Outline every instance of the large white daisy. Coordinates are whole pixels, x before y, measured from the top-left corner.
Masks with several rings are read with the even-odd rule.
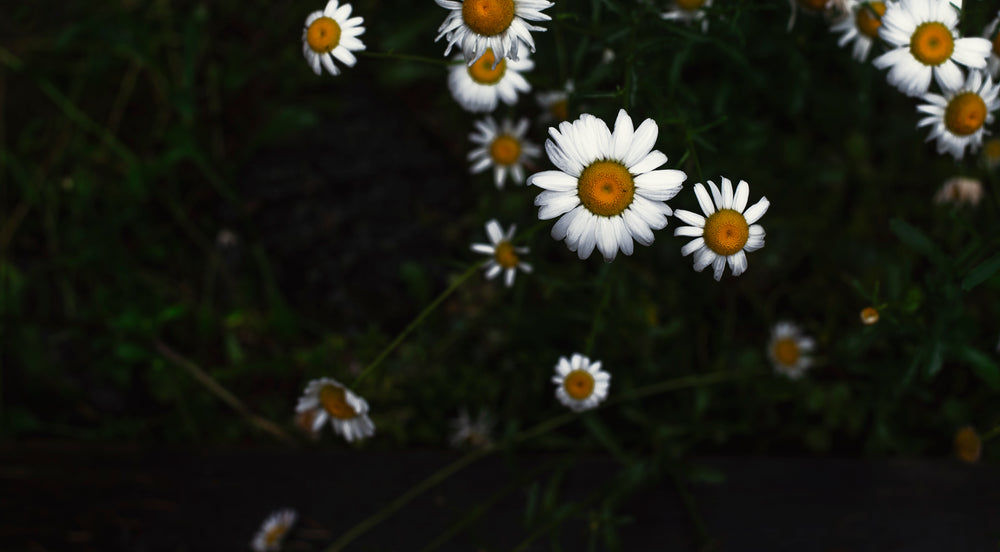
[[[917,106],[918,111],[927,115],[917,123],[917,127],[930,126],[931,130],[927,140],[937,139],[937,153],[949,152],[957,159],[963,158],[967,146],[973,152],[977,151],[983,141],[984,125],[993,122],[993,113],[1000,105],[998,98],[1000,91],[1000,85],[994,85],[991,78],[981,71],[971,71],[964,85],[948,91],[943,95],[928,93],[921,98],[927,103]]]
[[[610,384],[611,375],[601,369],[601,361],[592,362],[587,357],[575,352],[569,360],[561,356],[555,368],[556,373],[552,379],[556,386],[556,396],[561,403],[575,412],[580,412],[594,408],[607,397]]]
[[[864,61],[867,57],[874,41],[878,36],[878,30],[881,25],[881,17],[886,13],[887,7],[886,2],[880,1],[869,2],[856,0],[849,0],[848,12],[831,27],[831,32],[842,33],[837,45],[841,47],[853,41],[852,56],[859,61]]]
[[[537,146],[524,138],[529,125],[528,119],[522,118],[515,127],[509,119],[504,119],[499,127],[492,116],[475,122],[475,130],[470,136],[470,140],[479,147],[471,150],[468,156],[471,163],[471,172],[475,174],[483,171],[492,166],[494,170],[494,183],[498,189],[502,189],[507,176],[516,184],[523,184],[525,179],[523,163],[538,156],[541,149]]]
[[[444,56],[448,55],[455,44],[459,44],[466,62],[470,65],[480,58],[488,48],[493,50],[497,57],[495,63],[504,58],[515,60],[519,59],[521,44],[534,52],[535,46],[530,31],[543,32],[544,28],[532,25],[525,21],[546,21],[552,19],[541,11],[552,6],[552,2],[545,0],[435,0],[437,4],[451,11],[439,28],[439,34],[435,42],[443,37],[448,41]]]
[[[674,215],[689,225],[676,228],[674,236],[695,237],[682,248],[682,257],[694,253],[694,269],[699,272],[709,265],[713,265],[714,277],[717,281],[721,279],[727,260],[734,277],[741,275],[747,268],[746,252],[752,252],[764,246],[765,230],[757,222],[769,208],[769,201],[764,197],[751,207],[746,208],[749,196],[749,184],[741,179],[734,194],[731,182],[728,178],[722,177],[722,191],[711,181],[707,181],[711,191],[711,198],[702,183],[695,184],[694,189],[699,204],[705,216],[679,208]]]
[[[449,70],[448,83],[451,94],[464,109],[471,112],[492,112],[497,106],[499,100],[509,105],[516,103],[519,92],[524,93],[531,91],[531,86],[520,73],[534,68],[534,63],[526,55],[516,61],[501,59],[495,64],[493,51],[488,49],[479,60],[468,66],[456,62]],[[457,62],[461,58],[455,58]]]
[[[646,119],[636,130],[626,110],[619,110],[613,134],[605,122],[589,114],[583,114],[577,121],[561,123],[558,128],[550,128],[545,147],[549,158],[558,169],[540,172],[529,177],[528,183],[544,189],[534,200],[539,208],[538,218],[544,220],[560,217],[551,230],[552,238],[566,241],[567,247],[582,259],[588,258],[596,245],[607,262],[613,260],[619,250],[629,256],[633,251],[633,239],[644,246],[654,242],[653,230],[665,227],[672,209],[664,203],[678,193],[686,177],[684,172],[672,169],[653,170],[667,162],[667,156],[653,148],[659,131],[653,119]]]
[[[768,355],[772,362],[775,372],[784,375],[791,379],[800,379],[813,362],[811,353],[815,348],[815,342],[812,338],[805,335],[799,327],[790,322],[780,322],[774,326],[768,346]]]
[[[317,431],[329,420],[335,432],[341,435],[349,442],[366,438],[374,435],[375,426],[368,416],[368,403],[332,378],[320,378],[309,382],[298,402],[296,412],[300,413],[311,411],[316,413],[313,422],[313,431]]]
[[[361,25],[363,21],[362,17],[349,18],[353,7],[349,4],[338,6],[338,0],[330,0],[324,10],[312,12],[306,19],[302,35],[304,55],[313,71],[320,76],[323,66],[332,75],[338,75],[340,71],[334,63],[333,57],[352,68],[357,60],[352,51],[364,51],[365,45],[357,38],[366,30]]]
[[[505,283],[508,288],[512,286],[518,269],[528,274],[533,270],[530,264],[521,261],[520,256],[529,253],[529,248],[521,246],[515,247],[512,242],[516,227],[513,223],[505,234],[497,220],[493,219],[488,221],[485,228],[491,244],[475,243],[470,246],[474,252],[492,256],[483,265],[486,270],[485,275],[487,279],[493,279],[503,270]]]
[[[706,32],[708,27],[708,21],[706,17],[705,9],[712,5],[712,0],[672,0],[667,10],[661,14],[661,18],[665,20],[678,21],[686,23],[700,22],[700,27],[702,32]]]
[[[961,0],[901,0],[897,3],[889,3],[878,32],[881,38],[895,48],[873,60],[873,64],[880,69],[891,67],[887,76],[888,82],[909,96],[923,95],[929,90],[932,74],[942,91],[961,87],[963,76],[958,64],[980,69],[986,67],[991,45],[988,40],[977,37],[960,38],[956,29],[959,13],[953,3],[961,7]]]
[[[270,514],[258,531],[251,542],[251,549],[255,552],[273,552],[281,550],[282,541],[297,519],[297,512],[292,509],[283,509]]]

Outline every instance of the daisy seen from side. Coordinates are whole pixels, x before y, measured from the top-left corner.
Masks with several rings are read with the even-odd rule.
[[[917,128],[927,126],[931,128],[927,141],[937,139],[937,153],[949,153],[956,159],[962,158],[967,147],[972,154],[977,151],[983,142],[984,126],[994,121],[993,113],[1000,105],[1000,85],[995,85],[990,77],[982,71],[971,71],[963,86],[946,91],[944,95],[931,93],[925,94],[922,99],[926,103],[918,106],[916,110],[926,116],[917,123]]]
[[[610,384],[611,374],[601,369],[601,361],[591,362],[589,358],[578,353],[574,353],[571,358],[561,357],[557,363],[552,381],[556,384],[556,397],[565,406],[575,412],[580,412],[594,408],[607,397]]]
[[[482,448],[492,444],[492,429],[495,421],[487,410],[480,410],[474,421],[463,407],[458,417],[451,422],[452,430],[449,441],[454,448]]]
[[[519,93],[526,93],[531,90],[531,86],[521,73],[532,70],[535,63],[526,56],[516,61],[501,59],[494,65],[495,58],[492,50],[488,49],[480,58],[470,65],[458,63],[459,59],[449,68],[448,85],[452,96],[464,110],[475,113],[490,112],[496,109],[499,100],[511,106],[516,103]]]
[[[335,432],[341,435],[349,442],[366,438],[375,434],[375,427],[368,415],[369,408],[366,401],[349,390],[335,379],[324,377],[309,382],[298,402],[296,413],[315,411],[312,429],[317,433],[328,420]]]
[[[448,42],[444,55],[449,55],[452,47],[458,44],[466,61],[470,65],[480,58],[487,49],[492,49],[496,56],[495,63],[504,58],[518,60],[523,47],[535,52],[535,45],[531,35],[532,31],[543,32],[544,28],[527,23],[527,21],[549,21],[551,17],[541,12],[552,6],[552,2],[545,0],[435,0],[438,5],[450,11],[438,30],[439,34],[434,42],[443,38]]]
[[[470,139],[477,147],[469,153],[468,158],[472,164],[470,169],[473,174],[480,173],[492,166],[494,170],[494,183],[498,189],[502,189],[508,177],[515,184],[523,184],[525,179],[523,163],[539,156],[541,149],[537,146],[524,138],[529,125],[528,119],[523,118],[515,125],[508,119],[504,119],[499,126],[492,116],[475,122],[475,131],[470,135]]]
[[[811,354],[815,347],[815,341],[810,337],[806,336],[798,326],[790,322],[784,321],[774,325],[768,347],[768,355],[773,365],[775,372],[791,379],[800,379],[813,363]]]
[[[878,37],[878,30],[881,25],[881,18],[887,10],[886,2],[880,1],[864,2],[856,0],[850,0],[847,13],[831,27],[831,32],[842,33],[838,41],[838,46],[843,47],[847,44],[853,42],[852,49],[852,57],[858,61],[866,61],[874,42]]]
[[[274,552],[280,550],[283,540],[297,519],[297,512],[292,509],[284,509],[273,512],[269,515],[263,523],[251,542],[251,549],[255,552]]]
[[[483,263],[486,279],[493,279],[502,272],[504,273],[504,282],[506,287],[511,287],[514,282],[517,270],[527,273],[532,272],[532,266],[522,261],[520,256],[529,253],[529,248],[522,246],[514,246],[512,242],[517,225],[511,225],[505,234],[496,218],[486,222],[485,229],[491,244],[475,243],[471,245],[472,251],[491,256],[491,258]]]
[[[306,19],[302,35],[304,56],[312,69],[317,75],[321,75],[323,67],[332,75],[337,75],[341,72],[334,63],[334,57],[348,67],[353,67],[357,60],[352,51],[362,51],[366,47],[358,38],[365,30],[362,17],[349,18],[352,10],[351,4],[338,5],[338,0],[330,0],[324,10],[312,12]]]
[[[654,242],[653,230],[665,227],[673,210],[664,203],[679,192],[686,177],[683,171],[672,169],[654,170],[667,162],[667,156],[653,148],[658,134],[657,124],[651,119],[645,119],[638,128],[633,128],[632,120],[625,110],[619,110],[613,134],[605,122],[587,113],[572,122],[561,122],[558,128],[550,128],[545,148],[549,158],[558,169],[539,172],[529,177],[528,183],[544,189],[535,199],[535,205],[540,207],[538,216],[541,221],[559,217],[550,234],[558,241],[565,239],[567,247],[582,259],[588,258],[596,246],[607,262],[612,261],[620,249],[626,256],[633,253],[633,239],[644,246]]]
[[[749,186],[746,181],[740,181],[734,193],[731,181],[723,176],[721,191],[712,181],[708,181],[711,197],[703,184],[699,183],[694,186],[695,195],[705,216],[679,208],[673,215],[690,226],[681,226],[676,229],[674,235],[695,238],[682,247],[682,257],[694,253],[694,270],[700,272],[709,265],[713,266],[715,280],[720,281],[728,261],[733,276],[740,276],[748,267],[746,252],[756,251],[764,246],[765,231],[762,226],[755,223],[766,213],[770,203],[765,196],[748,209]]]
[[[945,204],[949,203],[958,206],[964,205],[975,206],[979,204],[983,197],[984,193],[982,184],[980,180],[972,178],[955,176],[946,180],[933,198],[935,204]]]
[[[963,77],[959,64],[975,69],[985,68],[991,45],[988,40],[978,37],[960,37],[956,29],[959,13],[954,3],[961,9],[961,0],[902,0],[888,3],[878,31],[879,37],[890,45],[893,49],[874,59],[873,64],[880,69],[890,68],[887,77],[888,82],[909,96],[920,96],[928,91],[932,78],[937,82],[941,90],[957,89],[962,85]]]
[[[672,0],[667,10],[660,15],[663,20],[676,21],[687,23],[700,22],[700,28],[703,33],[707,31],[708,27],[708,23],[705,10],[712,6],[712,0]]]
[[[1000,32],[997,31],[1000,26],[1000,11],[997,16],[988,24],[982,37],[990,41],[991,47],[989,58],[987,64],[987,70],[994,79],[1000,78]]]
[[[569,97],[575,90],[574,84],[572,80],[568,80],[562,90],[554,90],[539,92],[536,95],[536,100],[542,112],[539,118],[539,122],[548,122],[553,121],[557,124],[568,119],[568,103]]]

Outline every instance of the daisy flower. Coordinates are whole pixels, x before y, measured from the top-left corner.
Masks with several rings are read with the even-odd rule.
[[[567,120],[568,116],[568,98],[575,90],[573,80],[568,80],[562,90],[556,90],[536,93],[536,101],[543,111],[539,119],[540,122],[545,122],[554,121],[557,123]]]
[[[468,447],[481,448],[492,444],[491,430],[495,422],[487,410],[480,410],[477,418],[473,421],[466,410],[462,408],[457,419],[452,420],[452,433],[450,437],[450,442],[453,447],[458,448]]]
[[[987,169],[994,170],[1000,165],[1000,139],[996,138],[992,138],[985,141],[983,147],[983,159]]]
[[[568,361],[564,356],[560,358],[555,368],[556,374],[551,380],[557,385],[556,396],[561,403],[576,413],[594,408],[607,397],[611,377],[609,373],[601,369],[601,361],[591,363],[588,357],[575,353]]]
[[[515,127],[509,119],[504,119],[500,127],[491,116],[474,123],[476,131],[470,134],[470,140],[479,146],[468,154],[468,158],[472,162],[471,173],[476,174],[494,166],[494,183],[498,189],[502,189],[507,176],[516,184],[523,184],[525,177],[522,163],[541,154],[538,146],[524,139],[529,123],[526,118],[522,118]]]
[[[251,547],[254,552],[270,552],[280,550],[283,539],[297,519],[297,514],[295,510],[291,509],[283,509],[272,513],[264,522],[251,542]]]
[[[705,9],[712,5],[712,0],[673,0],[667,11],[661,13],[661,18],[665,20],[678,21],[688,23],[701,21],[701,32],[707,31],[708,25],[708,21],[705,15]]]
[[[454,44],[459,44],[466,62],[470,65],[481,57],[487,49],[492,49],[496,56],[495,65],[500,59],[507,58],[515,61],[519,59],[519,50],[521,43],[534,53],[535,47],[530,31],[544,32],[544,28],[531,25],[525,21],[546,21],[552,18],[540,12],[555,4],[546,0],[435,0],[438,5],[451,11],[438,29],[436,41],[444,37],[448,42],[444,55],[448,56]]]
[[[859,316],[863,324],[868,325],[872,325],[878,322],[880,315],[879,311],[875,308],[871,306],[868,306],[863,308],[859,314]]]
[[[991,41],[991,50],[987,65],[987,69],[993,78],[1000,78],[1000,35],[997,31],[998,26],[1000,26],[1000,12],[998,12],[997,17],[993,19],[984,31],[983,38]]]
[[[976,463],[980,459],[982,450],[982,439],[973,427],[966,426],[959,429],[955,434],[954,441],[955,452],[959,459],[967,463]]]
[[[981,182],[977,179],[962,177],[952,177],[945,181],[934,197],[934,203],[939,204],[951,203],[957,205],[966,204],[972,206],[976,206],[982,200],[983,194],[983,188]]]
[[[507,233],[503,233],[502,228],[496,219],[492,219],[486,223],[485,228],[491,244],[475,243],[470,246],[474,252],[493,256],[482,265],[486,270],[485,275],[487,279],[493,279],[503,270],[505,285],[510,288],[513,284],[517,269],[527,273],[532,271],[531,265],[521,261],[519,256],[529,253],[528,247],[516,247],[511,243],[516,229],[516,225],[511,225]]]
[[[501,59],[494,65],[495,58],[492,50],[488,49],[479,59],[469,66],[457,63],[449,69],[448,84],[453,98],[466,110],[472,112],[492,112],[497,106],[499,100],[509,105],[516,103],[518,92],[525,93],[531,91],[531,86],[520,73],[534,68],[534,63],[526,55],[516,61]],[[455,58],[456,62],[461,58]]]
[[[358,38],[366,29],[360,25],[363,21],[362,17],[349,18],[352,8],[349,3],[338,7],[338,0],[330,0],[324,10],[312,12],[306,19],[302,35],[304,56],[315,73],[320,76],[323,66],[332,75],[338,75],[340,71],[334,63],[333,57],[349,67],[353,67],[358,59],[350,52],[364,50],[365,46]]]
[[[928,126],[932,127],[927,140],[937,139],[937,153],[949,152],[956,160],[962,158],[968,145],[971,153],[977,151],[983,140],[984,125],[993,121],[993,113],[1000,105],[999,95],[1000,85],[994,85],[990,77],[981,71],[971,71],[964,85],[956,88],[947,90],[944,96],[931,93],[924,95],[922,99],[927,103],[918,106],[918,111],[927,115],[917,123],[917,127]]]
[[[561,122],[558,128],[549,128],[550,139],[545,144],[548,157],[559,170],[544,171],[530,176],[527,182],[544,189],[535,199],[535,205],[540,207],[538,216],[541,221],[559,217],[550,234],[556,241],[565,239],[568,249],[577,252],[580,259],[588,258],[596,245],[608,263],[614,259],[619,249],[628,256],[633,252],[633,239],[643,245],[648,245],[655,241],[652,230],[664,228],[672,211],[664,202],[677,195],[686,176],[684,172],[672,169],[653,170],[667,162],[667,156],[653,148],[658,132],[656,122],[647,118],[636,130],[626,110],[619,110],[613,134],[604,121],[585,113],[574,122]]]
[[[751,207],[746,208],[749,196],[749,184],[741,179],[734,194],[731,181],[723,176],[721,193],[713,181],[707,181],[711,191],[711,198],[701,182],[694,186],[695,194],[705,217],[686,210],[678,209],[674,215],[690,226],[677,227],[674,236],[695,237],[682,248],[682,257],[694,252],[694,269],[699,272],[709,265],[713,265],[714,279],[720,281],[727,261],[734,277],[741,275],[747,268],[746,252],[752,252],[764,246],[765,232],[761,225],[755,223],[766,213],[770,202],[764,197]]]
[[[977,37],[960,38],[956,30],[958,10],[947,0],[901,0],[887,4],[886,12],[882,17],[878,35],[894,49],[874,59],[873,64],[880,69],[891,67],[887,76],[888,82],[909,96],[917,96],[927,93],[932,75],[942,90],[958,89],[962,83],[962,73],[957,64],[976,69],[985,68],[991,45],[988,40]],[[962,0],[953,0],[960,8]]]
[[[773,327],[768,349],[768,353],[776,373],[782,374],[791,379],[799,379],[812,364],[810,353],[815,349],[815,341],[803,333],[796,325],[789,322],[780,322]]]
[[[368,403],[332,378],[320,378],[309,382],[296,408],[296,412],[301,413],[312,410],[316,411],[312,429],[318,431],[329,420],[335,432],[342,435],[348,442],[369,437],[375,434],[375,426],[368,416]]]
[[[874,41],[878,36],[878,30],[881,25],[881,18],[886,12],[886,3],[881,1],[864,2],[856,0],[851,0],[848,13],[831,27],[831,32],[842,33],[837,45],[841,47],[853,41],[852,56],[858,61],[864,61],[867,57]]]

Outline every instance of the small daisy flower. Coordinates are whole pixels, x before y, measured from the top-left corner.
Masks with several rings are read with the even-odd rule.
[[[334,63],[333,57],[349,67],[353,67],[358,59],[350,52],[364,50],[365,46],[357,37],[364,33],[365,28],[360,26],[363,21],[362,17],[349,18],[352,7],[349,3],[338,7],[338,0],[330,0],[323,11],[315,11],[307,17],[302,35],[304,55],[313,71],[320,76],[323,66],[332,75],[338,75],[340,71]]]
[[[317,431],[329,420],[335,432],[341,435],[349,442],[366,438],[374,435],[375,426],[368,416],[369,407],[366,401],[332,378],[321,378],[309,382],[295,410],[299,413],[315,410],[316,414],[312,426],[313,431]]]
[[[704,10],[712,5],[712,0],[673,0],[670,5],[667,11],[661,13],[661,18],[665,20],[678,21],[686,23],[700,22],[701,32],[706,32],[708,27],[708,21]]]
[[[713,265],[714,279],[720,281],[727,261],[734,277],[741,275],[747,268],[746,252],[752,252],[764,246],[765,232],[761,225],[755,223],[766,213],[770,203],[765,196],[751,207],[746,208],[749,196],[749,184],[741,179],[734,194],[731,181],[723,176],[721,194],[714,182],[708,181],[711,192],[711,198],[702,183],[695,184],[694,190],[699,204],[704,213],[704,217],[693,212],[679,209],[675,212],[675,216],[691,226],[677,227],[674,236],[695,237],[682,248],[682,257],[694,252],[694,270],[700,272],[709,265]]]
[[[555,368],[556,374],[551,380],[556,384],[556,396],[561,403],[576,413],[594,408],[607,397],[611,378],[609,373],[601,369],[601,361],[591,363],[588,357],[575,353],[568,361],[564,356],[560,358]]]
[[[977,179],[962,177],[952,177],[945,181],[934,197],[934,203],[939,204],[951,203],[957,205],[964,205],[976,206],[982,199],[984,193],[982,183]]]
[[[448,43],[444,55],[448,56],[453,46],[458,43],[467,64],[471,65],[483,55],[487,49],[492,49],[497,56],[494,65],[504,58],[518,60],[521,46],[527,47],[532,53],[536,50],[530,31],[544,32],[544,28],[532,25],[525,21],[546,21],[552,18],[540,12],[555,4],[546,0],[435,0],[438,5],[451,11],[439,28],[439,34],[435,41],[445,38]]]
[[[954,440],[954,445],[956,454],[959,459],[967,463],[974,463],[978,462],[981,456],[982,448],[982,442],[981,438],[974,428],[970,426],[966,426],[959,429],[956,433]]]
[[[881,1],[863,2],[856,0],[851,0],[848,13],[831,27],[831,32],[842,33],[837,45],[842,47],[853,40],[852,53],[853,58],[863,62],[867,58],[874,40],[878,37],[878,30],[881,25],[881,18],[887,10],[886,3]]]
[[[981,71],[971,71],[964,85],[947,91],[944,96],[931,93],[924,95],[922,100],[928,103],[918,106],[918,111],[928,115],[918,122],[917,127],[930,126],[931,130],[927,140],[937,139],[937,153],[949,152],[957,160],[964,156],[965,148],[969,147],[971,153],[976,152],[982,143],[984,132],[984,125],[993,121],[993,113],[1000,105],[999,95],[1000,85],[994,85],[990,77]]]
[[[986,67],[991,45],[988,40],[977,37],[960,38],[957,32],[958,11],[950,2],[943,0],[901,0],[887,4],[886,12],[882,17],[878,35],[894,49],[874,59],[873,64],[880,69],[890,68],[887,77],[888,82],[909,96],[918,96],[927,93],[932,76],[942,90],[958,89],[962,84],[962,73],[957,64],[980,70]]]
[[[452,420],[452,433],[450,437],[450,444],[456,448],[470,447],[475,448],[482,448],[492,444],[491,434],[494,420],[487,410],[481,410],[475,420],[473,421],[466,410],[462,408],[457,419]]]
[[[502,189],[507,176],[516,184],[523,184],[525,177],[522,163],[538,156],[541,152],[538,146],[528,141],[524,137],[529,125],[527,118],[522,118],[515,127],[509,119],[504,119],[500,127],[491,116],[474,123],[476,131],[470,134],[470,140],[479,147],[471,151],[468,156],[471,163],[471,173],[476,174],[494,166],[494,183],[498,189]]]
[[[1000,12],[998,12],[997,17],[993,19],[984,31],[983,38],[991,41],[991,50],[987,65],[988,71],[994,79],[1000,78],[1000,33],[997,32],[998,26],[1000,26]]]
[[[264,522],[259,530],[251,542],[251,547],[254,552],[270,552],[277,551],[281,549],[282,542],[285,536],[294,524],[297,518],[297,514],[295,510],[291,509],[284,509],[272,513]]]
[[[872,325],[878,322],[880,315],[878,310],[871,306],[867,306],[861,310],[860,314],[860,318],[863,324],[868,325]]]
[[[516,229],[516,225],[511,225],[507,233],[503,233],[502,228],[496,219],[492,219],[486,223],[485,228],[491,244],[475,243],[470,246],[474,252],[493,256],[482,265],[486,270],[485,275],[487,279],[493,279],[502,271],[504,271],[505,286],[512,287],[517,269],[527,273],[532,272],[532,265],[522,262],[519,256],[529,253],[528,247],[516,247],[511,243]]]
[[[633,253],[633,239],[644,246],[654,242],[653,230],[665,227],[672,209],[664,203],[678,193],[686,177],[684,172],[672,169],[653,170],[667,162],[667,156],[653,148],[658,132],[656,122],[647,118],[636,130],[626,110],[619,110],[613,134],[604,121],[585,113],[574,122],[562,122],[557,129],[549,128],[550,139],[545,144],[548,157],[559,170],[542,171],[529,177],[528,183],[544,189],[535,199],[535,205],[540,207],[538,216],[541,221],[559,217],[550,234],[556,241],[565,239],[568,249],[577,252],[580,259],[588,258],[596,245],[608,263],[614,259],[619,249],[628,256]]]
[[[800,328],[789,322],[780,322],[773,327],[768,349],[768,353],[776,373],[782,374],[793,380],[801,378],[813,362],[810,353],[815,349],[815,340],[803,334]]]
[[[1000,167],[1000,138],[991,138],[984,142],[982,155],[984,163],[989,170],[994,170],[998,167]]]
[[[574,84],[572,80],[568,80],[562,90],[556,90],[536,93],[536,101],[543,111],[539,119],[540,122],[544,122],[555,121],[557,124],[568,119],[568,96],[574,92]]]
[[[520,73],[534,68],[534,63],[526,55],[516,61],[501,59],[495,64],[493,51],[488,49],[483,56],[468,66],[458,63],[449,68],[448,85],[453,98],[466,110],[473,113],[484,112],[492,112],[497,106],[498,100],[510,105],[516,104],[518,93],[528,93],[532,87]]]

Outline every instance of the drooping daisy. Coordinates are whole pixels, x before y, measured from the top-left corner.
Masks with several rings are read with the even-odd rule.
[[[357,38],[366,31],[361,25],[363,21],[362,17],[349,18],[352,8],[349,3],[338,7],[338,0],[330,0],[323,11],[314,11],[307,17],[302,35],[304,55],[313,71],[320,76],[323,66],[332,75],[338,75],[340,71],[333,61],[334,57],[349,67],[353,67],[358,59],[350,52],[365,50],[365,45]]]
[[[614,259],[619,249],[628,256],[633,252],[633,239],[643,245],[648,245],[655,241],[652,230],[664,228],[672,211],[664,202],[677,195],[687,174],[675,169],[653,170],[667,162],[667,156],[653,148],[658,132],[656,122],[647,118],[637,129],[633,129],[632,120],[624,110],[619,110],[613,134],[604,121],[586,113],[574,122],[562,122],[557,129],[549,128],[550,139],[545,144],[548,157],[559,170],[544,171],[530,176],[527,182],[544,189],[535,199],[535,205],[540,207],[538,216],[541,221],[559,217],[550,234],[556,241],[565,239],[568,249],[577,252],[580,259],[588,258],[596,246],[608,262]]]
[[[368,416],[369,407],[366,401],[332,378],[320,378],[309,382],[296,408],[296,412],[300,413],[315,409],[317,413],[313,421],[313,431],[317,431],[329,420],[335,432],[341,435],[349,442],[366,438],[374,435],[375,426]]]
[[[291,509],[283,509],[271,513],[266,519],[256,534],[251,542],[251,547],[254,552],[272,552],[281,550],[282,541],[297,519],[297,514],[295,510]]]
[[[985,68],[991,45],[988,40],[977,37],[960,38],[957,32],[958,10],[947,0],[901,0],[888,3],[878,31],[881,38],[895,48],[873,60],[873,64],[880,69],[891,67],[887,76],[888,82],[909,96],[917,96],[927,93],[933,75],[941,90],[958,89],[962,84],[962,73],[957,64],[976,69]],[[960,7],[962,0],[952,0]]]
[[[495,63],[504,58],[519,60],[521,44],[534,53],[535,47],[530,31],[544,32],[544,28],[532,25],[525,21],[546,21],[552,18],[540,12],[554,5],[548,0],[435,0],[438,5],[451,11],[439,28],[439,34],[435,42],[443,37],[449,42],[443,55],[448,56],[454,44],[459,44],[466,62],[470,65],[481,57],[487,49],[492,49],[497,57]]]
[[[466,410],[462,408],[457,419],[452,420],[452,433],[450,437],[450,444],[456,448],[482,448],[492,444],[491,434],[494,423],[493,417],[485,410],[481,410],[474,421]]]
[[[587,357],[575,352],[569,360],[561,356],[555,368],[556,374],[551,380],[556,384],[556,396],[561,403],[575,412],[580,412],[594,408],[607,397],[609,388],[611,375],[607,372],[602,370],[600,360],[592,363]]]
[[[917,127],[931,126],[927,140],[937,139],[937,153],[949,152],[957,159],[963,158],[967,146],[974,154],[982,143],[984,132],[984,125],[993,122],[993,113],[1000,105],[1000,85],[994,85],[990,77],[981,71],[971,71],[964,85],[946,91],[944,96],[931,93],[925,94],[922,99],[928,103],[918,106],[918,111],[928,115],[918,122]]]
[[[468,66],[458,63],[449,68],[448,82],[450,91],[455,100],[466,110],[472,112],[492,112],[497,106],[499,100],[509,105],[516,103],[518,92],[525,93],[531,91],[531,86],[520,73],[534,68],[534,63],[526,55],[516,61],[501,59],[495,66],[493,51],[488,49],[479,60]]]
[[[502,228],[496,219],[492,219],[486,223],[485,228],[491,244],[475,243],[471,245],[471,249],[475,252],[492,256],[493,257],[482,264],[486,270],[485,275],[487,279],[493,279],[503,270],[506,287],[512,287],[517,269],[529,274],[533,269],[530,264],[521,261],[520,256],[528,253],[529,249],[523,246],[517,247],[511,243],[516,229],[516,225],[511,225],[506,234],[503,233]]]
[[[837,45],[842,47],[853,40],[852,53],[853,58],[863,62],[867,57],[874,41],[878,36],[878,30],[881,25],[881,18],[885,13],[887,8],[885,2],[881,1],[864,2],[856,0],[850,0],[849,12],[831,27],[831,32],[842,33]]]
[[[540,122],[544,122],[555,121],[557,124],[568,119],[568,103],[569,95],[575,91],[573,80],[568,80],[562,90],[555,90],[536,93],[536,101],[543,111],[539,119]]]
[[[976,206],[983,199],[983,187],[981,182],[977,179],[962,177],[952,177],[945,181],[934,197],[934,203],[939,204],[950,203],[956,205],[963,205]]]
[[[990,22],[984,31],[983,38],[991,41],[991,50],[987,65],[987,69],[994,79],[1000,78],[1000,32],[997,32],[998,26],[1000,26],[1000,12],[998,12],[997,17]]]
[[[802,377],[807,369],[812,365],[813,361],[810,354],[815,349],[815,341],[803,333],[795,324],[788,322],[780,322],[773,327],[768,349],[768,354],[774,367],[775,372],[784,375],[791,379],[798,379]]]
[[[475,122],[475,131],[470,136],[470,141],[479,146],[467,155],[472,164],[471,172],[475,174],[494,166],[494,183],[498,189],[502,189],[507,176],[516,184],[523,184],[525,177],[522,163],[538,156],[541,152],[538,146],[528,141],[524,137],[529,125],[527,118],[522,118],[515,127],[509,119],[504,119],[499,128],[492,116]]]
[[[859,314],[859,316],[863,324],[868,325],[873,325],[878,322],[880,318],[880,314],[878,310],[872,306],[868,306],[863,308]]]
[[[764,246],[765,232],[761,225],[755,223],[766,213],[770,203],[765,196],[751,207],[746,208],[749,196],[749,184],[741,179],[734,194],[731,181],[723,176],[721,192],[714,182],[708,181],[711,197],[702,183],[695,184],[694,189],[699,204],[705,216],[679,208],[673,215],[690,225],[676,228],[674,235],[696,238],[682,247],[682,257],[694,252],[694,270],[699,271],[712,264],[715,279],[720,281],[727,261],[734,277],[741,275],[747,268],[746,252],[752,252]]]
[[[954,445],[956,454],[959,459],[967,463],[974,463],[978,462],[981,456],[982,448],[982,439],[973,427],[969,426],[965,426],[958,430],[954,438]]]
[[[684,23],[701,22],[701,32],[707,31],[708,25],[708,21],[705,15],[705,9],[709,8],[712,4],[712,0],[673,0],[667,10],[661,14],[661,18],[665,20],[679,21]]]

